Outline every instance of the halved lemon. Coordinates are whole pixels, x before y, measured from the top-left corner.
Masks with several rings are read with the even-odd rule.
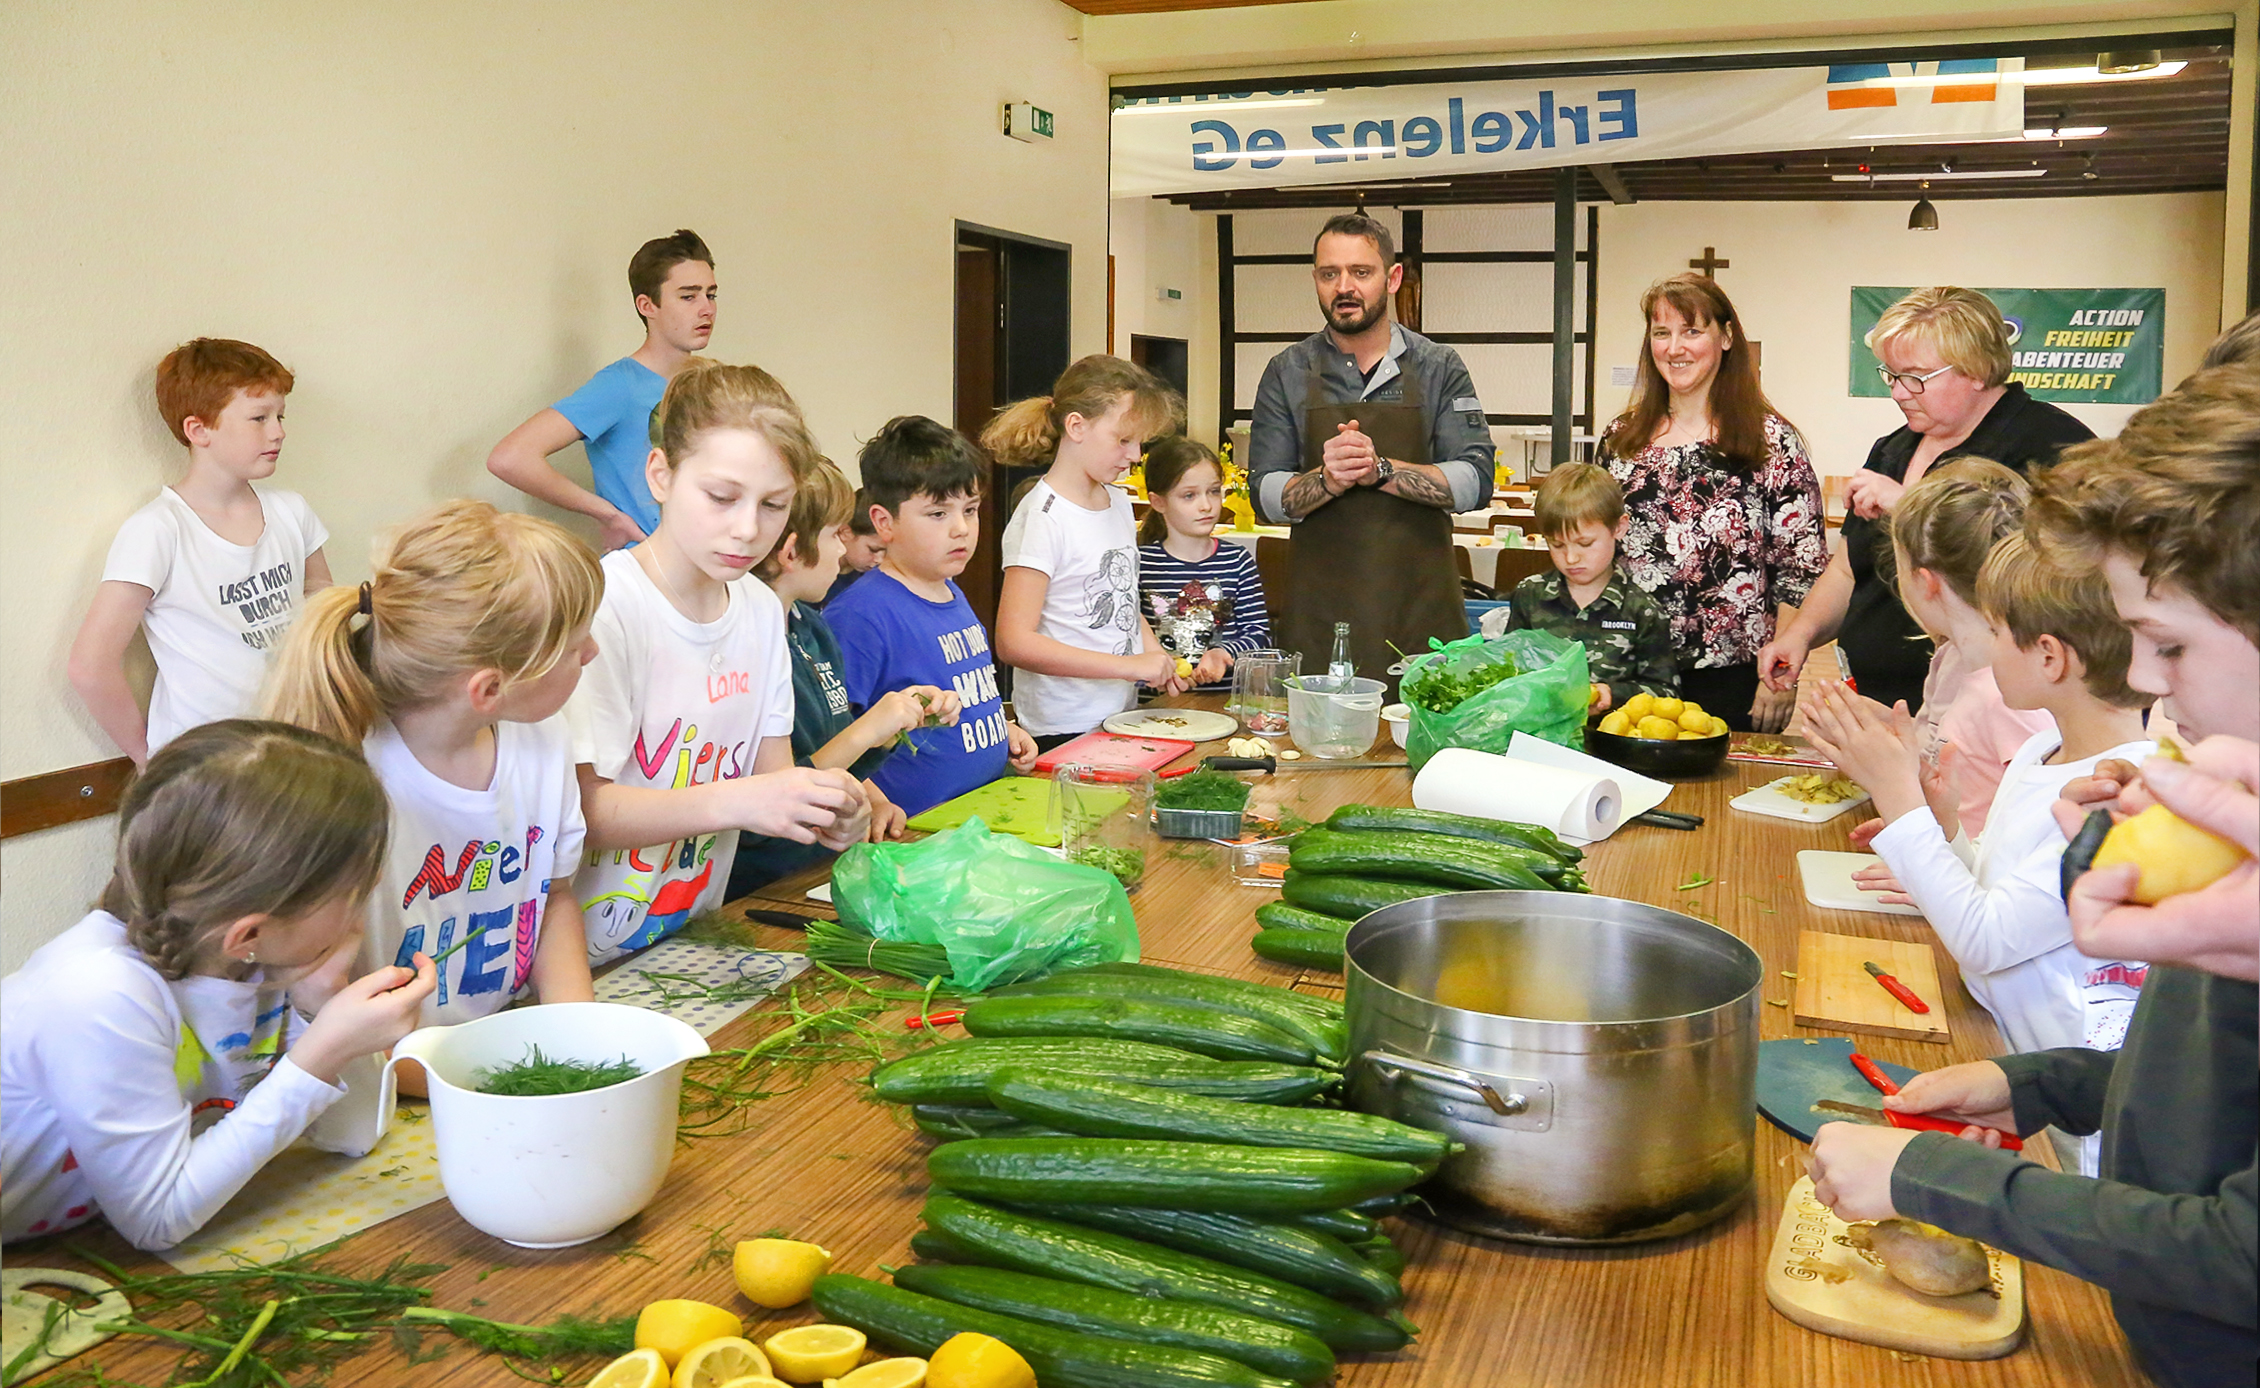
[[[588,1384],[586,1388],[668,1388],[668,1371],[664,1359],[656,1349],[639,1348],[615,1360],[598,1373]]]
[[[868,1342],[863,1332],[848,1326],[819,1324],[791,1328],[774,1335],[762,1345],[772,1367],[770,1372],[790,1383],[805,1384],[842,1376],[855,1368]]]
[[[656,1348],[672,1370],[691,1349],[717,1338],[741,1336],[745,1327],[741,1319],[724,1308],[696,1300],[670,1299],[649,1302],[638,1316],[634,1340],[636,1348]]]
[[[900,1357],[877,1361],[853,1370],[844,1376],[828,1382],[827,1388],[920,1388],[927,1382],[928,1362],[914,1357]]]
[[[763,1238],[739,1242],[734,1249],[733,1268],[737,1287],[749,1300],[767,1309],[783,1309],[800,1304],[809,1298],[814,1280],[829,1270],[833,1256],[819,1245],[795,1240]]]
[[[722,1336],[702,1342],[685,1353],[676,1366],[671,1388],[718,1388],[728,1380],[769,1374],[771,1367],[761,1351],[750,1342],[739,1336]]]
[[[763,1374],[733,1379],[721,1384],[718,1388],[787,1388],[780,1379]]]
[[[1036,1379],[1032,1368],[1013,1348],[998,1339],[972,1332],[962,1332],[944,1343],[930,1359],[925,1388],[1036,1388]]]

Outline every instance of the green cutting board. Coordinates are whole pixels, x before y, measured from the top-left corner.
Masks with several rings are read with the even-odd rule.
[[[1038,846],[1058,847],[1061,837],[1050,825],[1052,786],[1050,778],[1007,776],[933,807],[906,821],[909,829],[930,832],[956,827],[978,815],[992,831],[1013,835]],[[1121,794],[1119,803],[1127,804],[1127,793]]]

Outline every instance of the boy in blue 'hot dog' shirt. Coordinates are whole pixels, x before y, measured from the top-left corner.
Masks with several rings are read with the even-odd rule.
[[[870,777],[910,817],[1002,776],[1009,766],[1026,772],[1038,755],[1033,739],[1004,716],[988,636],[953,580],[970,560],[978,535],[978,511],[986,465],[978,451],[959,433],[923,416],[902,416],[889,421],[859,454],[859,467],[873,525],[887,552],[879,567],[828,603],[824,612],[840,644],[849,700],[862,709],[893,690],[922,685],[955,691],[961,707],[957,725],[907,733],[908,747],[885,760]]]

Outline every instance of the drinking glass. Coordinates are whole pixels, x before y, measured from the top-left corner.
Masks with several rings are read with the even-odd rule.
[[[1229,712],[1252,734],[1273,739],[1287,734],[1287,681],[1299,676],[1301,653],[1273,649],[1259,649],[1242,654],[1235,663]]]
[[[1054,772],[1050,827],[1059,835],[1062,850],[1068,861],[1101,868],[1119,877],[1126,890],[1136,890],[1144,874],[1156,775],[1148,769],[1068,764]]]

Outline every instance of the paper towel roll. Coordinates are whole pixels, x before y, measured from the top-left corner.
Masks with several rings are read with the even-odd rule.
[[[1436,753],[1413,780],[1412,799],[1417,808],[1536,824],[1549,828],[1567,838],[1589,842],[1607,837],[1619,824],[1625,800],[1618,783],[1608,777],[1462,748],[1447,748]]]

